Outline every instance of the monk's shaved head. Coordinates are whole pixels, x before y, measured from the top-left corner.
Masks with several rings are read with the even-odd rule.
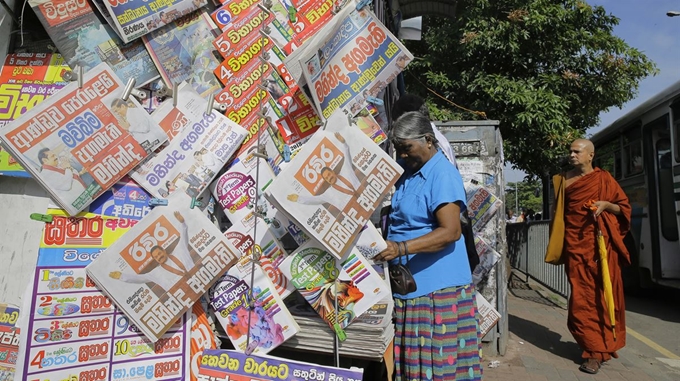
[[[586,139],[577,139],[573,141],[572,145],[577,145],[582,146],[583,150],[589,152],[589,153],[594,152],[594,146],[592,142],[590,140]]]

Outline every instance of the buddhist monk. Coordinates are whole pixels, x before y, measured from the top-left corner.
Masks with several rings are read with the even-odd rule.
[[[570,146],[569,162],[574,168],[563,174],[557,176],[564,176],[564,241],[562,257],[571,287],[571,294],[568,307],[568,328],[583,351],[582,356],[585,362],[579,367],[581,371],[594,374],[598,372],[602,363],[617,357],[616,351],[625,346],[625,311],[623,287],[620,266],[630,264],[630,257],[623,240],[630,227],[631,208],[627,197],[617,182],[608,172],[592,166],[594,154],[594,146],[589,140],[577,139]],[[598,224],[603,234],[609,255],[608,265],[612,285],[615,308],[615,336],[605,302],[597,239]]]

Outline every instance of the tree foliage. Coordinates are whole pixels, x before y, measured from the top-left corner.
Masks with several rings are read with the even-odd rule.
[[[515,212],[515,215],[519,215],[522,210],[532,210],[535,212],[541,212],[543,208],[543,203],[541,191],[541,182],[538,180],[529,180],[521,182],[508,182],[505,189],[505,202],[506,208],[511,209]],[[517,198],[517,204],[515,201]]]
[[[600,6],[591,6],[583,1],[567,0],[459,0],[456,19],[428,17],[424,19],[423,41],[408,41],[407,46],[417,58],[407,67],[406,80],[409,91],[427,98],[434,118],[448,120],[460,118],[477,120],[481,116],[453,107],[449,100],[469,109],[483,111],[487,118],[499,120],[504,141],[506,158],[514,167],[539,176],[554,172],[571,141],[585,134],[586,129],[598,124],[600,112],[614,106],[619,107],[634,97],[641,79],[656,72],[656,66],[640,51],[627,45],[623,40],[613,35],[613,28],[620,21]],[[436,97],[428,88],[445,98]]]

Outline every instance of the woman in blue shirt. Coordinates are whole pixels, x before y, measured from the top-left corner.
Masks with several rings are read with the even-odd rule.
[[[460,213],[466,209],[463,182],[459,172],[446,158],[439,149],[429,119],[417,112],[408,112],[397,119],[389,136],[396,150],[398,160],[405,171],[398,181],[393,195],[387,239],[388,247],[377,256],[375,260],[386,260],[393,264],[406,262],[415,279],[417,290],[406,295],[394,294],[395,302],[396,327],[394,351],[396,367],[395,380],[433,380],[440,381],[463,380],[481,380],[482,372],[480,361],[481,338],[476,316],[475,292],[460,223]]]

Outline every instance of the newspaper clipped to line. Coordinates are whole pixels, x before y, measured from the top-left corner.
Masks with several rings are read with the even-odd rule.
[[[496,196],[489,192],[487,188],[474,182],[470,181],[465,183],[466,196],[467,200],[467,208],[468,214],[472,222],[473,231],[476,233],[483,230],[486,225],[491,219],[494,214],[502,207],[502,201]]]
[[[153,209],[150,213],[87,267],[87,274],[115,303],[138,328],[152,341],[157,341],[183,313],[190,309],[193,305],[214,283],[225,272],[236,262],[240,254],[223,234],[197,209],[190,209],[191,199],[183,192],[177,192],[168,199],[168,206]]]
[[[485,240],[478,236],[475,236],[474,239],[477,252],[480,258],[480,263],[475,268],[472,275],[474,284],[477,285],[491,270],[494,266],[501,258],[501,254],[492,248]]]
[[[179,188],[192,198],[198,198],[240,146],[247,133],[243,128],[213,109],[210,114],[206,114],[207,101],[203,99],[188,85],[181,86],[182,94],[178,101],[177,107],[172,107],[172,100],[166,101],[152,116],[166,131],[179,129],[177,135],[173,137],[168,146],[134,170],[131,175],[139,184],[156,197],[165,198]]]
[[[283,210],[293,218],[303,230],[322,244],[328,252],[337,258],[341,258],[348,252],[363,226],[369,222],[369,218],[404,170],[358,128],[350,124],[347,117],[340,109],[329,119],[326,129],[317,131],[268,188],[265,195],[279,210]]]
[[[306,82],[309,87],[321,117],[327,119],[337,109],[345,110],[354,115],[364,107],[367,97],[376,96],[413,60],[413,56],[366,6],[359,10],[350,5],[345,7],[318,33],[302,46],[303,51],[297,58]]]
[[[141,162],[168,137],[133,97],[123,100],[124,85],[107,64],[102,63],[85,73],[82,88],[76,83],[71,83],[55,94],[0,130],[0,140],[7,148],[10,153],[52,195],[54,200],[71,215],[79,212]]]
[[[501,316],[499,312],[495,309],[491,305],[481,294],[482,293],[476,292],[476,299],[477,309],[479,313],[479,325],[481,333],[481,337],[484,337],[496,324],[500,320]]]

